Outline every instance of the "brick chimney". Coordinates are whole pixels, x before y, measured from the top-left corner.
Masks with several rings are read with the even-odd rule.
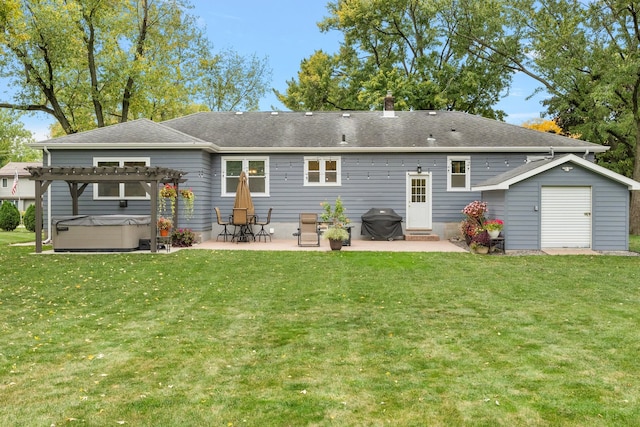
[[[387,91],[387,94],[384,99],[384,102],[383,117],[395,117],[394,110],[394,98],[391,91]]]

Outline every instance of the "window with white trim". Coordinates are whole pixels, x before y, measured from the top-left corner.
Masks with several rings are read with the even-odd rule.
[[[2,188],[8,188],[8,179],[6,178],[2,178]]]
[[[341,186],[341,157],[304,157],[304,186]]]
[[[249,187],[252,196],[269,196],[269,181],[267,172],[269,169],[269,161],[268,157],[222,157],[222,196],[235,196],[236,190],[241,172],[243,171],[247,174]]]
[[[471,164],[469,156],[449,156],[447,159],[447,191],[470,191],[470,182]]]
[[[142,185],[138,182],[120,183],[114,182],[110,183],[93,183],[93,198],[96,200],[115,200],[126,199],[130,200],[141,199],[150,199]],[[102,167],[149,166],[150,162],[150,158],[94,158],[94,166]]]

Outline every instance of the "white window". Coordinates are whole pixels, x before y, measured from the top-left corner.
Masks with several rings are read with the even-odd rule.
[[[470,191],[470,179],[471,167],[470,157],[466,156],[449,156],[447,159],[447,187],[448,191]]]
[[[2,188],[7,188],[8,186],[8,179],[6,178],[2,178]]]
[[[97,183],[93,184],[93,197],[97,200],[143,199],[148,199],[149,197],[145,190],[139,182],[120,183],[114,182],[110,183]],[[150,166],[150,158],[94,158],[94,166],[103,167]]]
[[[267,157],[222,157],[222,190],[221,192],[223,196],[235,196],[235,194],[241,172],[244,170],[248,177],[249,188],[252,196],[269,196],[269,181],[267,172],[269,169],[269,162]]]
[[[304,157],[304,186],[341,186],[341,157]]]

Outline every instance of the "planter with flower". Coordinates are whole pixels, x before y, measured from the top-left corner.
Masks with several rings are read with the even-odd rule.
[[[492,239],[498,238],[504,226],[504,222],[499,219],[494,219],[492,220],[488,220],[484,222],[483,226],[484,228]]]
[[[194,211],[194,207],[195,195],[191,189],[180,189],[180,193],[184,203],[185,208],[185,217],[190,220],[193,216]]]
[[[487,202],[475,201],[468,204],[462,211],[465,217],[460,226],[461,232],[467,244],[472,252],[479,253],[488,253],[489,241],[489,235],[484,227],[485,219],[485,215],[488,211]],[[486,252],[485,251],[484,247],[486,247]]]
[[[192,246],[196,239],[195,233],[190,229],[183,229],[182,228],[175,230],[172,234],[172,245],[175,247],[188,247]]]
[[[173,221],[171,219],[164,217],[159,217],[157,221],[157,226],[159,230],[161,236],[168,236],[171,229],[173,225]]]
[[[170,201],[171,211],[171,216],[173,217],[175,216],[175,212],[177,196],[177,191],[175,186],[171,184],[167,183],[160,190],[158,194],[159,198],[159,207],[161,214],[167,211],[166,205],[167,199]]]
[[[321,204],[323,211],[320,217],[321,221],[329,224],[328,229],[323,233],[323,237],[329,240],[330,246],[332,250],[340,250],[344,243],[345,244],[350,245],[350,238],[349,233],[345,227],[350,221],[348,217],[346,216],[344,207],[340,197],[338,197],[335,202],[334,206],[327,202],[322,202]]]
[[[490,238],[488,232],[481,228],[476,229],[476,234],[472,238],[471,242],[469,245],[471,252],[479,254],[487,254],[489,251],[490,242]]]

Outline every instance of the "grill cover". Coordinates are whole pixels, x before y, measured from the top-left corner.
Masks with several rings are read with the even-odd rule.
[[[370,236],[372,240],[393,240],[396,238],[403,238],[402,221],[402,217],[396,213],[393,209],[387,208],[373,208],[361,216],[361,235]]]

